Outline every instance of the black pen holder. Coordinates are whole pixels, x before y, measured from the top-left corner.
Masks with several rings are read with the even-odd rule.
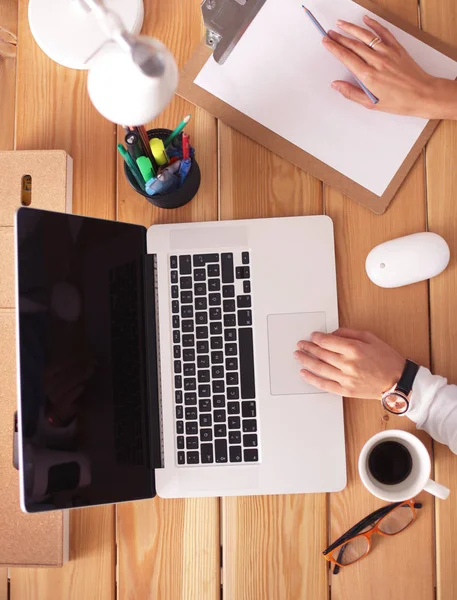
[[[126,163],[124,163],[124,169],[125,175],[129,183],[135,191],[143,196],[152,204],[160,208],[169,209],[177,208],[183,206],[192,200],[197,193],[200,186],[201,176],[200,169],[197,162],[193,156],[191,163],[191,167],[187,176],[181,187],[169,193],[158,194],[151,196],[146,191],[141,190]],[[158,138],[164,140],[171,134],[171,130],[165,129],[154,129],[147,132],[149,139]],[[177,139],[182,140],[182,132]]]

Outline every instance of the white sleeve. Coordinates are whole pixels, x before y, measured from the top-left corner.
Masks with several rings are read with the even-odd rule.
[[[434,439],[449,446],[452,451],[457,454],[457,385],[448,385],[445,378],[434,375],[426,368],[420,367],[413,385],[410,407],[406,415],[417,424],[418,429],[423,429]]]

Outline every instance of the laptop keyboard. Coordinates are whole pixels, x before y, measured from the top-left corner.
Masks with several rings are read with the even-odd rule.
[[[219,253],[170,256],[171,301],[174,368],[174,388],[177,460],[178,465],[253,463],[259,461],[254,369],[251,278],[249,252],[236,253]]]

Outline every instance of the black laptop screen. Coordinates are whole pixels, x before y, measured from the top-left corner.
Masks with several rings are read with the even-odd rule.
[[[22,476],[26,509],[31,512],[94,505],[150,497],[155,493],[148,422],[150,417],[146,385],[143,262],[146,252],[144,227],[31,209],[18,210],[17,219],[20,397],[20,443],[23,460]]]

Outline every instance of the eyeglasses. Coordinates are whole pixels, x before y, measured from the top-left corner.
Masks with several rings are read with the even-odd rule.
[[[339,538],[323,552],[325,559],[334,564],[333,574],[338,574],[341,568],[354,563],[363,558],[371,551],[371,538],[375,533],[385,536],[393,536],[399,534],[411,525],[416,519],[416,510],[422,507],[422,503],[416,503],[412,500],[390,504],[375,511],[360,521]]]

